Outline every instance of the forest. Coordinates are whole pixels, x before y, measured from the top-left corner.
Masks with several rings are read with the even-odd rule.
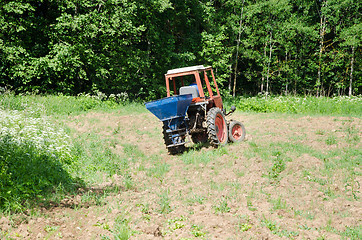
[[[362,94],[362,2],[358,0],[176,0],[38,0],[0,0],[0,87],[20,94],[29,93],[76,95],[82,93],[98,93],[113,94],[135,100],[150,100],[165,96],[164,75],[169,69],[202,64],[213,66],[222,94],[232,96],[276,95],[349,96]]]

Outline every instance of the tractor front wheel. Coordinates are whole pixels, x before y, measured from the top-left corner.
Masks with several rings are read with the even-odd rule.
[[[220,146],[222,146],[226,144],[228,140],[228,130],[227,125],[224,114],[221,110],[220,108],[214,107],[208,111],[207,116],[207,132],[209,140],[211,145],[215,147]]]
[[[246,133],[244,125],[241,122],[232,120],[229,125],[229,139],[230,141],[235,143],[236,142],[240,142],[244,140],[245,139],[245,135]]]

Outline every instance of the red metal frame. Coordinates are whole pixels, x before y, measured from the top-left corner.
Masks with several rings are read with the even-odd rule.
[[[184,86],[184,84],[182,76],[193,75],[194,75],[196,83],[198,87],[200,97],[192,99],[193,102],[204,102],[208,101],[209,103],[210,104],[220,108],[221,109],[223,109],[223,105],[221,97],[216,81],[213,71],[212,67],[204,67],[206,68],[196,70],[166,74],[165,75],[166,86],[167,92],[167,97],[171,97],[170,86],[170,80],[173,81],[173,95],[177,95],[176,82],[176,78],[181,77],[181,86]],[[216,95],[213,94],[212,90],[207,74],[210,70],[212,78],[216,89]],[[202,86],[202,82],[200,77],[200,73],[203,73],[204,81],[206,85],[207,90],[209,94],[209,97],[205,97],[205,95]]]

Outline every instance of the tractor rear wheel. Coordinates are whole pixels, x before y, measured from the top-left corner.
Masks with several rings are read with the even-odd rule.
[[[209,140],[211,145],[215,147],[220,146],[222,146],[226,144],[228,140],[228,130],[227,125],[224,114],[221,110],[221,109],[217,107],[213,107],[208,111],[207,116],[207,132]]]
[[[245,135],[246,133],[244,125],[241,122],[232,120],[229,125],[229,139],[230,141],[235,143],[236,142],[240,142],[244,140],[245,139]]]
[[[167,147],[168,146],[172,144],[173,144],[172,140],[169,135],[166,131],[169,128],[165,125],[163,125],[163,134],[164,142],[168,150],[168,152],[172,155],[173,155],[184,152],[185,150],[185,145],[180,145],[171,147]],[[180,139],[181,141],[183,140],[181,139]]]

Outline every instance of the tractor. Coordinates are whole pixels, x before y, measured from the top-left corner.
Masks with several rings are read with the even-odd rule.
[[[161,99],[145,103],[146,108],[163,122],[163,134],[164,142],[170,154],[177,154],[184,151],[187,137],[189,135],[194,143],[208,143],[215,147],[222,146],[229,142],[241,142],[245,137],[245,127],[241,122],[233,120],[226,120],[226,117],[230,115],[237,109],[233,105],[230,111],[226,113],[217,84],[212,67],[205,67],[202,65],[194,66],[168,70],[165,75],[167,94],[166,98]],[[208,78],[212,79],[211,83]]]

